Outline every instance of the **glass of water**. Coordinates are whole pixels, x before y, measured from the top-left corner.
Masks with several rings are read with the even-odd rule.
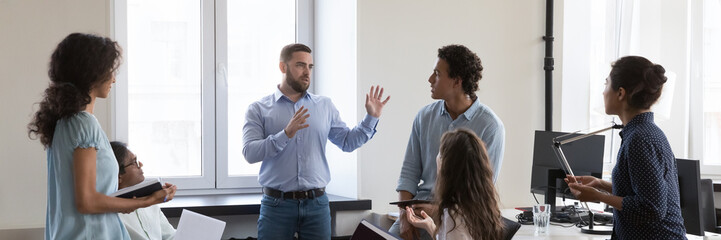
[[[551,208],[550,204],[538,204],[533,206],[533,220],[535,228],[535,232],[538,233],[545,233],[548,231],[551,211],[550,208]]]

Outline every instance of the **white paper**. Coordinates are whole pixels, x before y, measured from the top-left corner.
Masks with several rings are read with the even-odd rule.
[[[221,239],[226,223],[222,221],[187,210],[183,208],[174,239],[177,240],[217,240]]]

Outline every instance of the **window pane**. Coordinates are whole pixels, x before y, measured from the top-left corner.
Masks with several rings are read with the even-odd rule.
[[[721,165],[721,125],[721,105],[717,104],[721,102],[721,68],[717,67],[721,65],[721,5],[718,0],[704,0],[703,39],[703,94],[704,140],[704,148],[703,163],[707,165]]]
[[[201,176],[201,15],[200,0],[158,0],[152,1],[128,0],[128,48],[125,55],[128,66],[128,128],[129,146],[143,164],[146,176]]]
[[[249,104],[273,92],[280,81],[282,76],[278,66],[280,50],[284,46],[295,41],[295,0],[250,1],[228,0],[228,11],[228,101],[228,169],[229,175],[258,175],[260,163],[251,165],[247,163],[242,153],[242,130],[245,120],[245,114]]]

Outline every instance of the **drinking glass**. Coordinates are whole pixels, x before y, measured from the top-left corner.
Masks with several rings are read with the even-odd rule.
[[[550,208],[551,208],[550,204],[538,204],[533,206],[533,220],[535,228],[535,232],[538,233],[545,233],[548,231],[551,211]]]

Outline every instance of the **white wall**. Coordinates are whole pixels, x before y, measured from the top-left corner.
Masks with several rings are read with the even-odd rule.
[[[543,44],[541,37],[544,33],[545,1],[528,0],[524,1],[469,1],[459,0],[442,2],[426,0],[419,1],[403,0],[393,1],[357,1],[357,30],[355,38],[357,43],[356,121],[365,115],[364,96],[370,84],[381,84],[393,98],[384,110],[376,137],[358,151],[358,197],[373,200],[373,210],[380,213],[396,210],[386,203],[396,199],[395,188],[413,117],[422,106],[431,102],[427,80],[435,61],[438,47],[453,43],[464,44],[479,54],[485,69],[478,94],[482,102],[494,109],[506,126],[506,152],[501,174],[497,184],[504,207],[531,205],[532,198],[529,193],[533,131],[543,128]],[[110,1],[80,1],[0,0],[0,105],[0,112],[4,113],[0,125],[0,214],[0,229],[29,228],[43,227],[45,214],[46,170],[45,154],[40,144],[27,138],[26,126],[33,112],[32,104],[40,100],[41,93],[47,85],[47,63],[54,46],[67,34],[75,31],[90,32],[108,35],[110,31]],[[562,2],[556,1],[556,68],[553,82],[560,83],[561,10]],[[101,100],[96,107],[96,115],[105,129],[109,130],[108,103]],[[560,123],[558,107],[555,108],[555,127]],[[556,106],[559,106],[560,95],[556,95]],[[556,83],[555,92],[559,93],[560,87]],[[346,120],[351,126],[357,122]]]
[[[387,203],[398,198],[395,189],[414,116],[421,107],[432,102],[428,80],[436,59],[437,49],[442,46],[454,43],[464,44],[479,55],[484,67],[483,76],[478,94],[481,101],[491,107],[502,120],[506,128],[506,149],[502,169],[497,183],[503,207],[528,206],[532,204],[532,198],[529,193],[533,137],[534,130],[544,128],[544,79],[543,68],[544,44],[541,37],[545,34],[545,1],[422,1],[358,1],[358,101],[361,101],[361,94],[366,86],[380,82],[392,97],[384,111],[375,138],[360,149],[360,197],[373,199],[373,210],[380,213],[398,210]],[[561,8],[562,2],[556,1],[556,69],[553,82],[560,83]],[[555,105],[559,106],[560,94],[555,97]],[[560,86],[554,86],[556,93],[560,92]],[[556,127],[561,120],[555,116]]]
[[[85,32],[105,35],[109,34],[109,1],[73,0],[44,1],[40,0],[0,0],[0,111],[3,116],[0,121],[0,229],[29,228],[44,227],[46,199],[46,158],[41,144],[28,138],[26,127],[37,107],[32,104],[40,101],[42,94],[48,83],[47,71],[50,55],[55,47],[64,37],[73,32]],[[107,101],[101,100],[96,104],[95,113],[104,129],[108,130],[109,122]]]

